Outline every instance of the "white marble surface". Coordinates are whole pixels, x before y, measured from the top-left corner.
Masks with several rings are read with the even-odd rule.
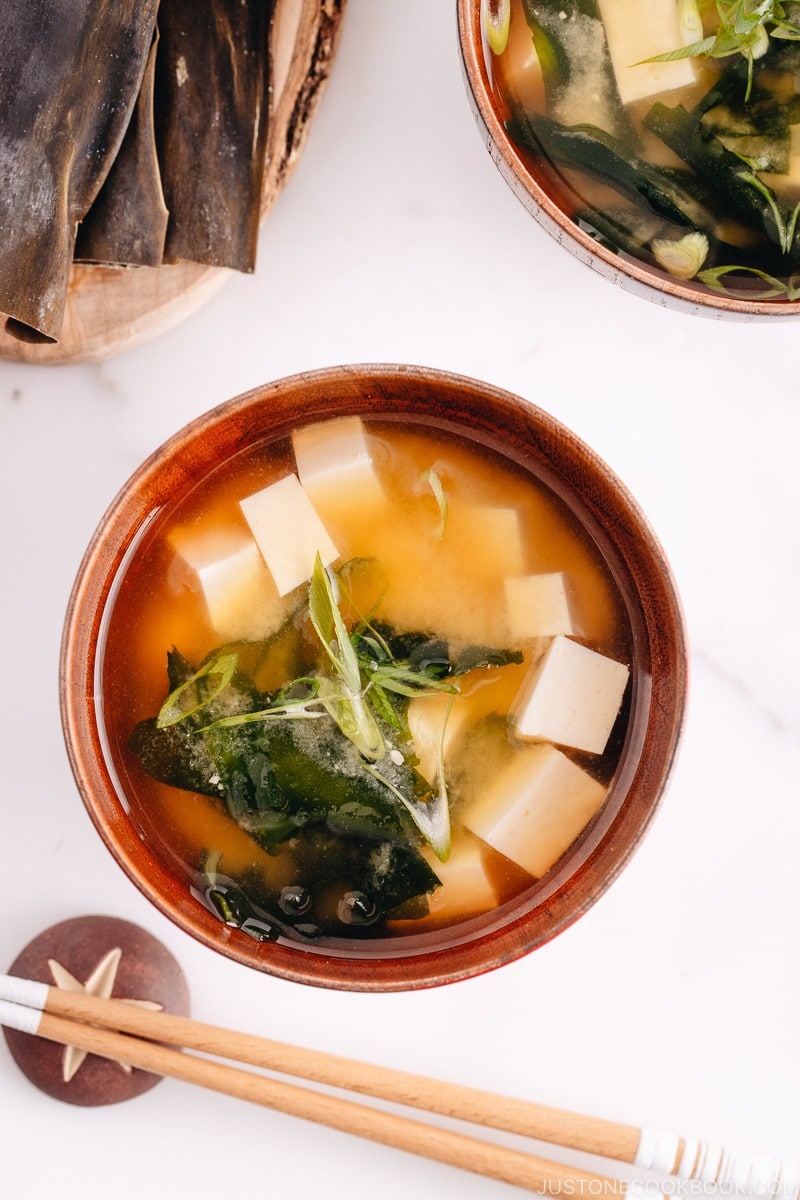
[[[675,314],[617,290],[568,256],[535,225],[501,180],[482,145],[462,87],[452,1],[349,0],[338,60],[299,167],[265,226],[256,277],[232,279],[208,305],[170,334],[101,364],[43,369],[0,362],[2,629],[0,720],[4,764],[0,965],[9,963],[35,933],[64,917],[100,911],[137,921],[164,941],[185,965],[197,1017],[607,1117],[694,1134],[774,1156],[798,1157],[800,1114],[796,875],[800,830],[800,655],[797,636],[800,407],[795,356],[800,324],[740,325]],[[142,458],[189,419],[251,386],[298,370],[348,361],[403,361],[453,369],[503,386],[543,405],[597,449],[639,498],[671,559],[683,596],[692,653],[691,699],[680,761],[659,817],[627,871],[587,916],[548,947],[489,976],[426,993],[379,996],[329,993],[265,977],[218,958],[175,930],[135,891],[96,837],[73,785],[62,743],[57,702],[57,659],[63,611],[80,555],[109,500]],[[129,1104],[87,1111],[58,1103],[28,1085],[0,1041],[0,1195],[15,1200],[204,1196],[425,1196],[441,1194],[476,1200],[512,1193],[497,1184],[169,1081]]]

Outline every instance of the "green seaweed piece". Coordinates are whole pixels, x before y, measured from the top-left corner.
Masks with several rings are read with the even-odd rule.
[[[651,211],[639,207],[599,210],[586,207],[575,214],[575,222],[598,241],[614,252],[622,252],[637,260],[643,260],[655,266],[655,259],[649,248],[654,239],[665,236],[673,230],[680,236],[676,228],[654,215]]]
[[[264,847],[271,848],[308,823],[324,821],[341,831],[414,844],[417,840],[416,829],[402,807],[395,802],[385,785],[375,778],[353,746],[330,717],[322,716],[309,732],[305,723],[288,721],[199,729],[188,723],[159,729],[151,719],[139,723],[129,736],[128,747],[149,775],[174,787],[222,799],[235,822]],[[410,764],[396,764],[390,758],[377,766],[410,797],[422,797],[431,790]]]
[[[213,869],[204,869],[203,894],[206,902],[227,924],[235,926],[261,941],[275,940],[280,936],[302,940],[314,940],[322,936],[341,934],[345,926],[351,936],[369,937],[384,917],[418,918],[428,913],[427,897],[441,885],[438,877],[418,851],[392,842],[368,842],[335,833],[322,825],[308,828],[285,853],[292,855],[297,876],[306,883],[277,893],[268,888],[261,872],[245,872],[237,881],[223,875],[224,857],[206,855],[206,862],[213,862]]]
[[[751,166],[726,147],[721,140],[703,127],[700,121],[680,105],[669,107],[657,101],[644,117],[644,125],[655,134],[718,193],[735,216],[746,225],[756,230],[785,254],[794,257],[797,253],[797,211],[789,212],[765,184],[756,177]]]
[[[765,261],[764,248],[759,246],[754,254],[715,237],[709,232],[692,231],[687,235],[686,230],[656,217],[648,209],[631,207],[601,211],[589,208],[582,209],[574,216],[577,224],[602,244],[616,253],[624,253],[637,260],[664,269],[663,252],[660,256],[655,252],[661,243],[672,241],[679,242],[685,237],[702,236],[706,239],[707,250],[703,265],[707,270],[719,264],[739,261],[750,269]],[[702,280],[702,273],[696,276]]]
[[[626,145],[597,127],[586,125],[568,127],[528,110],[518,109],[511,118],[508,125],[510,136],[527,151],[567,167],[579,169],[609,184],[622,195],[639,203],[644,202],[656,214],[679,225],[704,230],[712,225],[710,214],[676,178],[675,174],[653,166],[629,150]]]
[[[605,31],[596,0],[523,0],[523,7],[542,71],[549,113],[555,120],[569,125],[591,118],[592,122],[632,146],[638,142],[631,120],[620,98]],[[587,62],[593,71],[591,83],[586,76]]]
[[[520,651],[449,643],[428,633],[403,633],[363,620],[350,632],[339,608],[332,579],[318,558],[310,581],[307,616],[317,641],[301,637],[299,612],[292,613],[278,632],[265,642],[229,644],[212,651],[196,670],[174,647],[167,656],[169,692],[156,718],[140,722],[129,735],[128,746],[147,774],[171,786],[207,795],[223,803],[234,822],[268,852],[276,852],[289,840],[296,849],[318,827],[367,847],[379,844],[395,861],[397,847],[407,855],[411,877],[430,870],[417,849],[425,841],[443,862],[450,854],[451,830],[447,789],[441,763],[435,785],[420,774],[408,720],[410,698],[442,691],[455,695],[454,677],[523,660]],[[263,675],[267,658],[281,645],[291,652],[285,664],[289,672],[308,667],[308,675],[282,680],[277,691],[261,692],[242,664]],[[396,902],[406,906],[413,896],[404,883]],[[233,903],[220,894],[215,907],[224,915]]]

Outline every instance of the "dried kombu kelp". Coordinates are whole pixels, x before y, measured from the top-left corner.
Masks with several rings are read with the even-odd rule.
[[[245,271],[254,270],[269,113],[269,30],[274,0],[161,0],[158,20],[160,35],[156,80],[156,128],[164,194],[169,213],[165,253],[166,262],[190,261]]]
[[[78,230],[75,255],[76,260],[96,263],[137,266],[159,266],[163,259],[168,213],[164,200],[156,149],[153,105],[157,43],[156,37],[151,48],[135,109],[120,149],[101,191]]]
[[[61,329],[76,227],[94,200],[117,153],[135,104],[153,38],[157,0],[4,0],[0,60],[0,311],[10,316],[9,328],[29,331],[30,339],[57,340]]]

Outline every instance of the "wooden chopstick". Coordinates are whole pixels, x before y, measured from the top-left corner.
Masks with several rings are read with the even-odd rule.
[[[540,1194],[559,1196],[623,1197],[628,1187],[620,1180],[564,1166],[512,1149],[304,1088],[178,1050],[163,1044],[44,1011],[37,1016],[38,1028],[31,1026],[31,1010],[10,1001],[0,1004],[1,1022],[61,1044],[70,1045],[162,1076],[174,1078],[346,1132],[359,1137],[463,1169]],[[16,1009],[23,1013],[18,1026]],[[150,1021],[140,1022],[150,1030]]]
[[[9,976],[0,976],[0,1001],[15,1001],[53,1017],[57,1016],[204,1053],[466,1121],[637,1166],[643,1170],[676,1175],[710,1185],[729,1184],[741,1193],[783,1200],[800,1200],[800,1164],[730,1151],[719,1145],[615,1122],[466,1087],[231,1030],[163,1012],[142,1009],[119,1000],[104,1000]],[[164,1074],[158,1067],[143,1068]]]
[[[194,1021],[190,1018],[140,1009],[121,1001],[105,1000],[49,987],[45,1011],[262,1068],[457,1119],[618,1160],[633,1163],[640,1134],[636,1128],[543,1106],[532,1102],[478,1090]]]

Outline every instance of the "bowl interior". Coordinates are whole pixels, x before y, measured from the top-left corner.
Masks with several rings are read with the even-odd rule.
[[[252,967],[294,980],[344,989],[394,990],[440,984],[493,968],[542,944],[573,922],[613,881],[649,825],[670,771],[681,727],[686,683],[686,652],[680,608],[664,554],[632,497],[596,455],[548,414],[499,389],[452,374],[398,366],[343,367],[297,376],[261,387],[210,412],[176,435],[148,460],[122,490],[100,524],[79,571],[66,620],[62,652],[62,714],[67,745],[76,781],[93,822],[112,854],[142,892],[176,924],[209,947]],[[623,597],[632,637],[632,688],[624,743],[606,804],[551,873],[496,910],[446,930],[399,939],[303,946],[287,941],[260,943],[214,916],[142,834],[127,801],[103,722],[101,676],[106,627],[122,573],[155,516],[185,496],[218,465],[258,441],[280,439],[299,426],[347,415],[439,428],[480,443],[531,473],[566,503],[596,544]]]
[[[462,68],[471,107],[493,161],[515,194],[543,228],[583,263],[625,290],[656,303],[709,317],[748,320],[764,317],[792,317],[798,315],[797,304],[783,297],[760,296],[764,284],[753,277],[753,296],[716,292],[696,282],[681,280],[609,246],[576,223],[573,217],[579,201],[566,176],[538,156],[525,155],[506,130],[510,110],[494,80],[493,57],[484,33],[482,13],[487,0],[457,0],[458,28]]]

